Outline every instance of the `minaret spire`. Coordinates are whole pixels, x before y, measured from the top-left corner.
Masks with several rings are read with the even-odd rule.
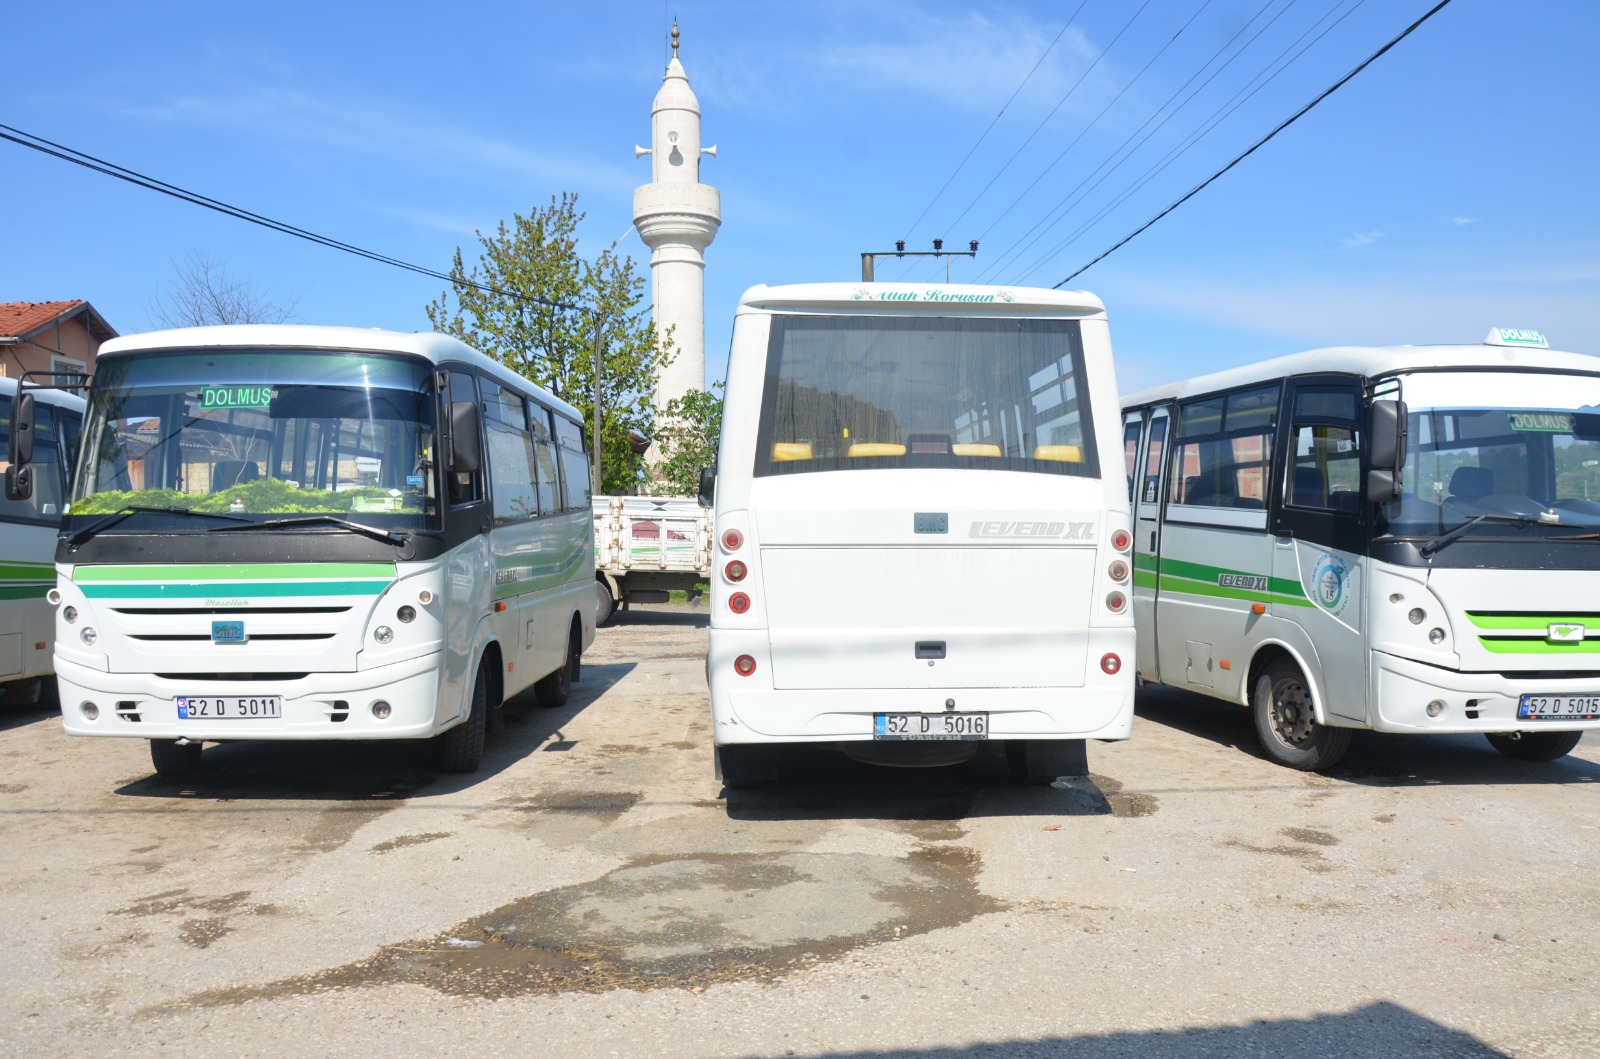
[[[675,17],[671,31],[672,59],[678,58],[679,39],[680,35],[677,21]]]

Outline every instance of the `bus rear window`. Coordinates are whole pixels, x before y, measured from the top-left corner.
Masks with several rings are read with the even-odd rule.
[[[757,476],[820,471],[917,467],[1011,470],[1099,477],[1084,375],[1080,326],[1076,320],[791,316],[778,315],[772,321],[755,470]]]

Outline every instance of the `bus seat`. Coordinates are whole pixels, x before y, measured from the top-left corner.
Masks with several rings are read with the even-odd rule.
[[[772,462],[783,462],[813,459],[814,454],[812,444],[800,442],[777,442],[772,445]]]
[[[219,460],[213,466],[211,479],[213,492],[239,484],[257,480],[260,476],[257,467],[253,461],[235,460]]]
[[[1042,445],[1035,448],[1033,455],[1033,459],[1067,462],[1082,462],[1082,451],[1079,445]]]
[[[1242,509],[1261,510],[1265,508],[1265,504],[1262,499],[1254,497],[1241,497],[1235,498],[1233,507]]]
[[[1295,505],[1322,508],[1329,506],[1326,500],[1324,479],[1321,470],[1314,466],[1300,466],[1295,468],[1292,501]]]
[[[895,456],[903,456],[906,451],[905,445],[894,443],[877,443],[863,442],[851,444],[847,452],[848,457]]]
[[[1003,454],[999,445],[984,443],[956,443],[951,446],[952,453],[958,456],[999,457]]]
[[[1470,466],[1457,467],[1452,474],[1449,485],[1449,500],[1474,503],[1495,492],[1495,481],[1493,471],[1487,468]]]

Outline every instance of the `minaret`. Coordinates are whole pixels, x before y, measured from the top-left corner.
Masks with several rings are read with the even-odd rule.
[[[720,195],[718,189],[699,182],[700,155],[716,155],[716,147],[701,148],[699,105],[678,58],[679,31],[675,20],[671,32],[673,54],[653,104],[651,148],[635,147],[636,157],[652,154],[652,181],[634,191],[634,223],[643,242],[651,248],[653,317],[658,336],[665,337],[670,329],[677,356],[656,381],[655,398],[658,415],[670,401],[693,389],[704,389],[704,249],[712,242],[720,224]]]

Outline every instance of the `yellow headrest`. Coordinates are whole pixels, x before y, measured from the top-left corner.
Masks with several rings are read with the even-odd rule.
[[[793,443],[779,442],[773,444],[772,455],[773,462],[781,462],[813,459],[813,446],[809,443]]]
[[[1003,454],[998,445],[985,443],[957,443],[952,445],[952,454],[959,456],[999,457]]]
[[[853,443],[846,454],[850,457],[887,456],[903,456],[906,451],[905,445],[894,443]]]
[[[1069,462],[1082,462],[1082,451],[1079,445],[1042,445],[1035,448],[1033,455],[1033,459]]]

